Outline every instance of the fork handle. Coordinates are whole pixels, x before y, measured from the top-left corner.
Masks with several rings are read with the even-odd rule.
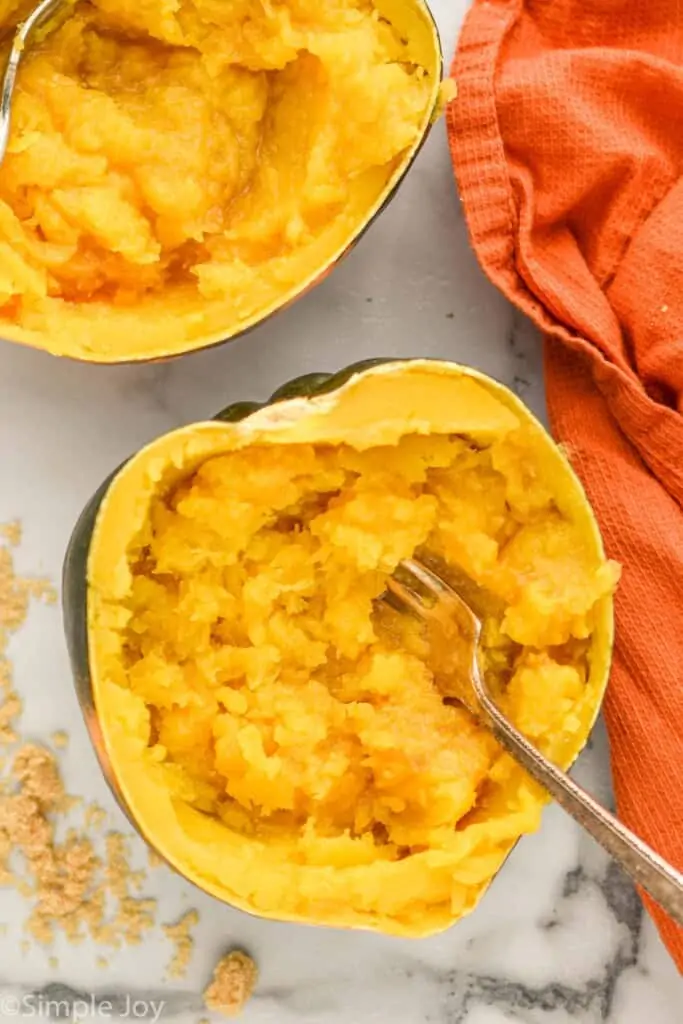
[[[18,67],[22,54],[22,49],[15,40],[8,56],[0,88],[0,164],[4,158],[8,147],[11,128],[11,106],[15,88]]]
[[[628,875],[652,897],[679,925],[683,925],[683,875],[632,832],[559,768],[547,759],[503,716],[483,688],[478,693],[481,706],[489,721],[489,727],[499,742],[532,777],[543,786],[558,803],[618,862]]]

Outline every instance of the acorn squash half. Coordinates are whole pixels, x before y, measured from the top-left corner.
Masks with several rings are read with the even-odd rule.
[[[227,904],[266,917],[418,937],[440,931],[473,909],[519,836],[538,827],[545,796],[464,710],[443,702],[427,665],[420,625],[380,601],[387,575],[401,557],[425,548],[466,569],[486,596],[482,660],[491,685],[515,722],[556,762],[568,767],[580,752],[596,718],[608,678],[612,644],[612,596],[618,572],[606,559],[590,505],[566,458],[521,402],[504,387],[473,370],[439,360],[370,361],[334,375],[310,374],[279,389],[268,402],[232,405],[213,420],[180,428],[152,442],[110,476],[87,506],[73,534],[63,570],[65,627],[78,694],[103,772],[120,804],[144,839],[180,873]]]
[[[306,292],[330,272],[390,200],[411,165],[441,107],[442,52],[435,23],[425,0],[300,0],[267,5],[253,0],[238,5],[189,0],[179,18],[158,5],[103,1],[77,5],[72,16],[25,56],[20,71],[9,151],[0,170],[0,336],[62,356],[102,363],[157,360],[215,345],[244,333]]]

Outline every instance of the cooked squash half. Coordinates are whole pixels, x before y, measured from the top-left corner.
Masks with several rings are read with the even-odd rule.
[[[239,335],[295,299],[329,273],[392,196],[425,139],[440,102],[442,59],[435,23],[424,0],[289,0],[276,3],[188,0],[177,13],[159,0],[95,0],[77,4],[71,16],[27,52],[21,65],[9,151],[0,169],[0,336],[63,356],[104,363],[161,359],[210,346]]]
[[[311,375],[281,389],[263,407],[241,402],[215,419],[167,433],[133,457],[102,486],[77,525],[65,565],[66,628],[78,691],[103,770],[129,817],[150,845],[187,878],[225,902],[265,917],[419,937],[437,932],[472,910],[519,836],[537,828],[545,796],[465,709],[443,698],[420,623],[382,601],[387,579],[402,558],[426,552],[470,576],[484,623],[481,659],[489,684],[509,716],[550,758],[566,768],[586,743],[607,682],[612,644],[612,597],[619,569],[605,558],[593,511],[569,464],[541,426],[507,389],[473,370],[443,362],[416,360],[357,366],[337,375]]]

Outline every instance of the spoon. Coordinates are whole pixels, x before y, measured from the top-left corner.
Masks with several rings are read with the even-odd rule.
[[[18,67],[29,40],[34,31],[44,25],[52,18],[68,7],[73,6],[74,0],[42,0],[16,28],[2,81],[0,96],[0,164],[6,155],[11,127],[11,108],[16,82]]]
[[[565,773],[549,760],[512,725],[493,700],[479,666],[478,652],[483,625],[463,596],[418,560],[404,560],[388,582],[388,594],[400,609],[411,611],[429,626],[433,653],[443,663],[454,664],[453,653],[456,644],[466,670],[449,680],[454,686],[442,689],[445,697],[454,697],[488,728],[506,750],[621,866],[637,884],[647,891],[678,924],[683,925],[683,875],[597,802]]]

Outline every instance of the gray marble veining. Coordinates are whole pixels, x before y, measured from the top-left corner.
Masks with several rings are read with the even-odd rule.
[[[251,1024],[680,1024],[683,985],[631,886],[558,808],[548,809],[539,832],[519,843],[477,911],[445,934],[419,942],[262,922],[217,904],[162,867],[153,872],[146,890],[159,900],[159,920],[172,920],[193,905],[201,912],[193,957],[183,981],[164,981],[171,948],[158,928],[140,946],[107,953],[108,967],[97,967],[98,950],[90,942],[74,948],[59,940],[53,950],[21,947],[27,905],[17,894],[0,889],[0,993],[0,1020],[53,1019],[174,1021],[195,1024],[203,1015],[200,994],[220,953],[236,944],[253,953],[261,969],[260,984],[243,1020]],[[433,355],[475,365],[511,386],[539,416],[544,416],[540,343],[535,332],[484,279],[472,254],[452,178],[443,126],[437,128],[393,205],[347,261],[315,292],[256,332],[232,345],[160,366],[103,368],[62,363],[14,346],[0,344],[0,522],[20,517],[26,538],[17,556],[20,570],[59,579],[61,560],[74,520],[92,491],[120,460],[155,435],[178,424],[210,415],[233,399],[263,398],[282,382],[301,373],[338,368],[360,358],[379,355]],[[39,741],[64,728],[72,738],[61,759],[68,789],[106,807],[109,827],[129,831],[100,778],[75,702],[57,610],[35,607],[10,652],[25,705],[21,732]],[[574,771],[580,781],[608,802],[611,798],[606,738],[600,728]],[[447,55],[451,52],[466,0],[433,0]],[[145,863],[141,842],[130,840],[137,860]]]

